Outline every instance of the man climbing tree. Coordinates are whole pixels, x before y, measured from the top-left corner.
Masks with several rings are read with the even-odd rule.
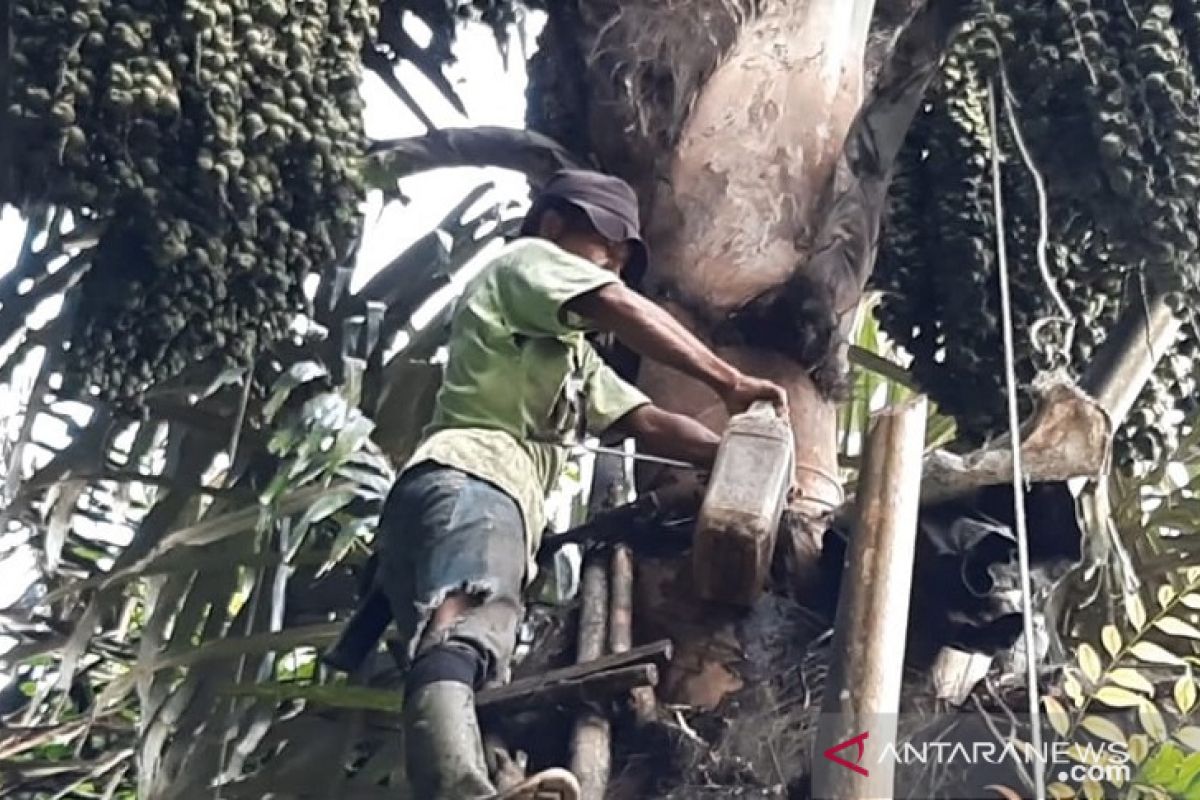
[[[721,360],[662,309],[623,285],[620,274],[644,271],[649,257],[640,236],[636,195],[624,181],[598,173],[574,170],[559,172],[544,188],[526,218],[521,238],[507,248],[466,291],[454,318],[445,377],[431,425],[389,496],[381,522],[375,588],[386,597],[405,643],[410,664],[405,687],[405,743],[408,775],[419,797],[430,799],[578,797],[578,783],[568,771],[552,768],[498,794],[488,774],[473,702],[474,690],[505,678],[522,612],[522,589],[535,572],[534,558],[544,524],[543,499],[564,466],[564,445],[582,434],[615,433],[636,438],[649,453],[711,466],[719,440],[710,429],[684,416],[664,411],[605,365],[583,335],[590,329],[611,332],[639,354],[684,372],[715,390],[732,414],[764,399],[785,411],[786,395],[778,385],[746,375]]]

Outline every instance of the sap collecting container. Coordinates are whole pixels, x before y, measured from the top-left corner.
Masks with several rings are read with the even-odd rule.
[[[699,596],[708,600],[744,606],[751,606],[762,592],[770,565],[780,519],[785,506],[794,468],[794,444],[790,425],[769,402],[759,402],[731,419],[722,437],[712,474],[698,517],[693,550],[693,573]]]

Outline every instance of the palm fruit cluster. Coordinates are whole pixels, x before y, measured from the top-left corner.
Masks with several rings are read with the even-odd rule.
[[[877,315],[886,331],[913,353],[915,376],[945,411],[956,416],[965,442],[973,445],[1005,429],[1005,402],[988,112],[989,85],[998,86],[1001,64],[1011,88],[1015,116],[1036,170],[1044,178],[1049,208],[1048,268],[1076,323],[1067,369],[1079,376],[1123,309],[1142,300],[1142,292],[1166,291],[1175,311],[1188,316],[1173,355],[1163,361],[1118,435],[1117,457],[1124,464],[1159,459],[1175,446],[1171,415],[1194,406],[1197,336],[1190,315],[1200,297],[1200,138],[1200,4],[1192,0],[1015,0],[1003,3],[980,2],[981,11],[956,40],[904,146],[895,178],[874,282],[886,295]],[[1039,218],[1036,186],[1000,103],[998,107],[1005,229],[1014,305],[1018,377],[1024,386],[1046,364],[1030,333],[1034,323],[1056,313],[1036,260]]]
[[[13,53],[9,116],[15,124],[17,161],[8,201],[24,207],[49,204],[70,210],[78,221],[99,223],[103,232],[90,257],[64,367],[64,393],[89,393],[135,407],[149,386],[176,376],[197,360],[243,361],[281,336],[306,301],[301,284],[306,275],[345,257],[359,234],[360,160],[365,149],[359,90],[361,48],[378,20],[371,0],[12,0]]]

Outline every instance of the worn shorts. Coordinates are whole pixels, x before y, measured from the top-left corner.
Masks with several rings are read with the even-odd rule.
[[[522,592],[526,562],[523,517],[515,500],[492,484],[455,469],[429,461],[407,470],[393,487],[385,503],[377,539],[379,566],[375,585],[386,594],[410,663],[420,652],[452,638],[475,646],[487,660],[487,684],[505,683],[523,611]],[[435,633],[426,630],[430,617],[448,595],[461,590],[483,601],[466,612],[451,628]]]

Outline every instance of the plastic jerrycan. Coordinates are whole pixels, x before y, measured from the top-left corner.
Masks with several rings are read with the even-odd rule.
[[[763,589],[770,565],[780,519],[786,503],[794,468],[794,442],[789,421],[780,416],[771,403],[759,400],[746,411],[731,418],[721,440],[711,476],[698,517],[693,548],[693,575],[698,593],[702,599],[742,606],[752,606]]]

